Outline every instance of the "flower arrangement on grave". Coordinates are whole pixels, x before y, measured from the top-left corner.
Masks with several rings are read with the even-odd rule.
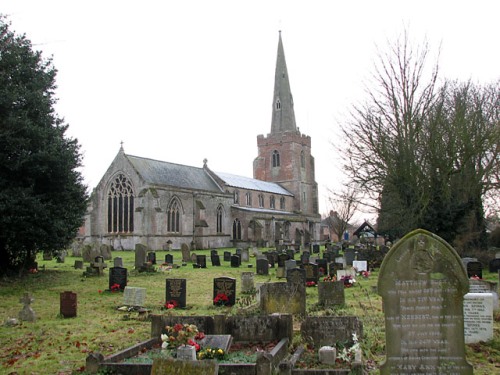
[[[362,271],[361,274],[361,276],[364,278],[369,278],[370,274],[370,272],[365,270],[366,271]]]
[[[174,300],[170,300],[165,303],[164,308],[168,309],[166,310],[173,309],[174,309],[178,307],[178,302]]]
[[[219,306],[225,306],[229,301],[229,299],[227,295],[223,293],[218,293],[214,299],[213,301],[214,305]]]
[[[308,281],[307,283],[306,281],[306,286],[308,287],[312,287],[316,286],[316,282],[312,281]]]
[[[356,333],[352,333],[352,341],[348,342],[337,342],[336,345],[337,353],[337,357],[336,362],[340,363],[351,364],[356,358],[356,353],[360,351],[360,345]]]
[[[353,286],[356,282],[352,275],[345,275],[341,277],[341,281],[343,281],[344,285],[344,287],[348,288]]]
[[[334,275],[327,275],[327,276],[323,278],[323,282],[333,282],[337,281],[337,277]]]
[[[164,272],[172,270],[173,266],[167,263],[162,263],[164,264],[161,264],[158,268],[159,271]]]
[[[481,280],[481,278],[479,276],[475,275],[474,275],[470,277],[470,279],[475,280]]]
[[[116,283],[114,284],[110,287],[111,292],[116,292],[121,290],[120,285],[121,284]]]
[[[223,349],[219,348],[206,348],[204,349],[199,351],[197,356],[199,360],[210,359],[214,359],[221,360],[225,359],[226,354]]]
[[[181,346],[189,345],[195,347],[196,351],[200,351],[201,347],[196,341],[202,340],[205,336],[203,332],[199,332],[197,326],[192,324],[182,324],[178,323],[173,326],[167,326],[165,327],[167,334],[161,334],[162,346],[163,349],[175,349]]]

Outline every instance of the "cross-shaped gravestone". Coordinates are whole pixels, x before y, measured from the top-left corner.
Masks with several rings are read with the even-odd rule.
[[[107,267],[107,266],[103,261],[102,257],[98,257],[96,262],[93,263],[93,268],[97,269],[98,276],[102,276],[104,273],[103,274],[103,269]]]
[[[34,300],[30,293],[24,293],[23,297],[19,301],[23,304],[23,308],[19,313],[19,319],[25,321],[29,321],[33,322],[36,321],[36,315],[30,305]]]

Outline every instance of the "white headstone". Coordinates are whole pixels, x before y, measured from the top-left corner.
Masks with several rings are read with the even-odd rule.
[[[359,272],[368,271],[368,268],[367,261],[360,261],[354,260],[353,263],[353,268],[356,268],[358,273]]]
[[[464,331],[465,343],[477,343],[481,341],[487,341],[493,339],[493,295],[490,293],[467,293],[464,297],[463,307],[464,313]]]

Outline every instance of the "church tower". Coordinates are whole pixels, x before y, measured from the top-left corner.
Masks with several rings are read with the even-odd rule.
[[[302,135],[296,125],[293,101],[282,40],[280,31],[278,46],[272,107],[271,133],[265,135],[258,135],[257,139],[258,149],[258,155],[254,161],[253,170],[255,179],[278,183],[294,195],[294,206],[289,210],[305,215],[318,216],[318,189],[315,180],[315,170],[314,159],[311,153],[311,136]]]

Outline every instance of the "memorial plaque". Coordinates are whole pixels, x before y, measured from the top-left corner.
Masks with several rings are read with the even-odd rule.
[[[227,296],[228,300],[225,304],[225,306],[234,306],[236,299],[236,279],[228,277],[221,277],[217,278],[214,278],[213,283],[213,300],[217,297],[218,293]],[[214,305],[216,304],[214,301]]]
[[[64,318],[77,317],[77,294],[73,292],[69,291],[64,292],[60,293],[60,313]]]
[[[357,260],[353,261],[353,266],[357,271],[358,273],[364,271],[368,271],[368,266],[367,261],[364,261]]]
[[[124,290],[127,285],[127,269],[122,267],[112,267],[109,271],[109,290],[112,290],[112,285],[113,287],[116,283],[120,286],[120,290]]]
[[[408,234],[395,244],[384,259],[380,271],[378,283],[378,291],[383,300],[383,310],[385,314],[386,340],[386,359],[380,370],[380,375],[397,374],[405,375],[418,373],[427,374],[453,374],[468,375],[473,373],[472,367],[465,358],[463,301],[469,285],[467,274],[460,258],[454,249],[441,238],[421,228]]]
[[[177,306],[181,308],[186,308],[187,283],[187,279],[174,279],[166,278],[166,301],[173,301],[177,302]]]

